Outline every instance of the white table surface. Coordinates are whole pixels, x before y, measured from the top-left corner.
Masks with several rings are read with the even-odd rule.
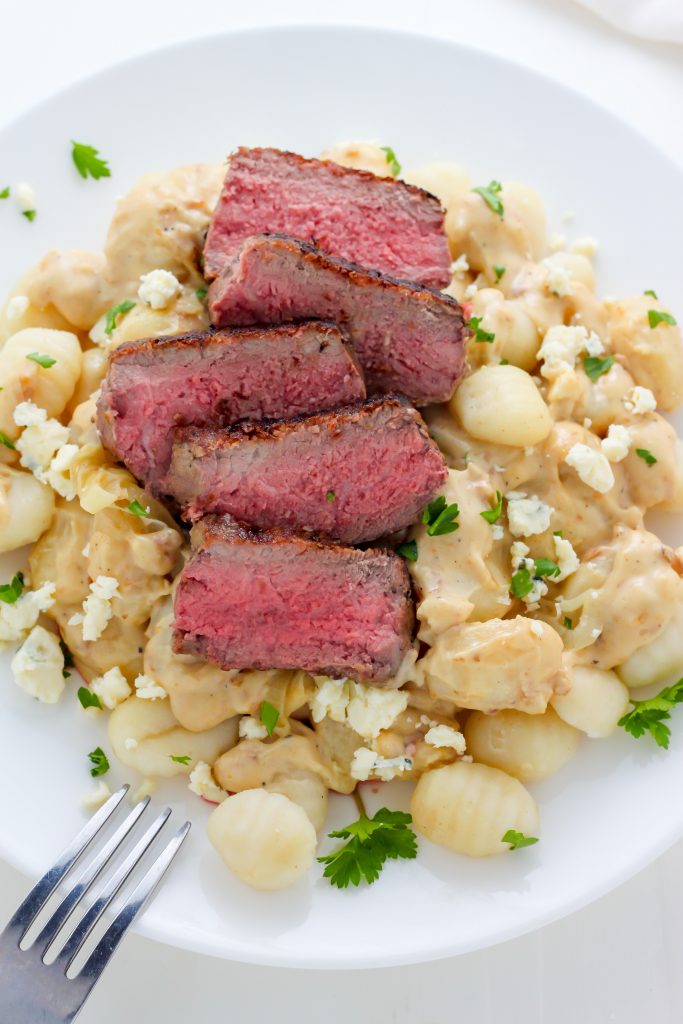
[[[240,1024],[277,1019],[285,1024],[449,1024],[457,1019],[467,1024],[618,1024],[678,1024],[683,1018],[683,979],[678,948],[683,939],[683,842],[626,885],[584,910],[536,933],[485,951],[427,965],[368,972],[309,972],[258,968],[203,958],[129,936],[79,1019],[84,1024],[148,1024],[203,1024],[217,1020]],[[410,4],[402,0],[346,0],[344,7],[307,0],[252,0],[238,8],[228,0],[204,0],[195,6],[184,0],[118,0],[113,4],[87,0],[0,0],[0,126],[52,93],[111,62],[186,38],[252,25],[311,22],[383,25],[453,38],[508,57],[573,85],[636,126],[683,166],[683,47],[637,41],[613,30],[568,0],[424,0]],[[0,864],[0,921],[7,918],[27,887],[26,879]]]

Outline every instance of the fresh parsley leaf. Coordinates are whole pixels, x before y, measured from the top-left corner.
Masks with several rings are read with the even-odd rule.
[[[501,358],[499,365],[509,365],[509,360],[504,358],[502,360]]]
[[[488,186],[484,186],[476,187],[472,190],[480,195],[491,209],[495,213],[502,217],[504,213],[504,206],[499,196],[503,186],[499,182],[492,180]]]
[[[631,700],[632,709],[619,720],[618,725],[635,738],[641,738],[647,731],[661,748],[668,749],[671,733],[669,727],[664,723],[670,719],[670,713],[676,704],[683,703],[683,677],[671,686],[665,688],[655,697],[645,700]]]
[[[67,669],[74,667],[74,660],[71,652],[62,638],[60,636],[59,644],[63,657],[63,663],[62,674],[65,679],[70,677],[71,673]]]
[[[16,446],[11,440],[4,432],[0,431],[0,442],[6,447],[11,450],[16,450]]]
[[[336,500],[336,496],[334,491],[333,490],[329,490],[326,494],[326,501],[330,502],[334,502]]]
[[[472,316],[467,323],[467,325],[474,333],[474,340],[477,342],[490,343],[495,340],[495,333],[487,331],[481,328],[480,325],[483,318],[482,316]]]
[[[493,524],[497,522],[502,513],[503,501],[503,497],[501,492],[497,490],[496,493],[496,505],[491,508],[480,512],[481,517],[485,519],[488,523]]]
[[[103,775],[109,770],[110,766],[107,756],[99,746],[87,755],[93,766],[90,770],[91,776],[96,777]]]
[[[459,507],[457,503],[447,504],[445,497],[439,496],[424,509],[421,521],[427,528],[427,535],[436,536],[451,533],[459,529],[459,523],[455,521],[459,514]]]
[[[344,828],[330,832],[329,837],[349,840],[333,853],[316,859],[326,865],[323,873],[333,886],[343,889],[350,885],[359,886],[364,879],[369,885],[376,881],[386,861],[390,859],[414,859],[417,855],[417,844],[414,832],[407,827],[412,823],[411,814],[381,808],[371,819],[363,812],[357,820]]]
[[[169,755],[170,759],[174,762],[184,765],[189,765],[192,759],[190,755]]]
[[[400,545],[396,549],[396,553],[409,561],[415,562],[417,561],[418,553],[417,543],[415,540],[411,540]]]
[[[116,325],[117,318],[129,312],[137,304],[131,300],[124,300],[116,306],[106,312],[105,334],[111,335]]]
[[[658,297],[654,290],[650,289],[643,291],[644,295],[652,297],[656,300],[658,300]]]
[[[670,314],[666,312],[650,309],[648,312],[648,322],[651,329],[656,328],[660,323],[664,323],[675,326],[677,323],[676,319]]]
[[[523,833],[513,829],[509,829],[503,836],[501,841],[510,844],[512,850],[523,848],[536,844],[539,840],[535,837],[525,836]]]
[[[555,530],[557,531],[553,531],[553,536],[558,536],[556,537],[564,538],[564,534],[562,530]]]
[[[499,283],[506,271],[506,267],[503,265],[493,265],[492,268],[494,272],[495,276],[495,284]]]
[[[128,504],[127,509],[133,514],[140,517],[149,517],[150,513],[149,509],[142,506],[140,502],[136,499],[134,499]]]
[[[527,596],[533,588],[534,582],[530,572],[527,568],[520,568],[512,575],[510,589],[510,593],[514,596],[521,599]]]
[[[584,357],[582,361],[585,373],[592,381],[596,381],[601,376],[609,371],[614,363],[614,356],[609,355],[605,357],[590,356]]]
[[[99,697],[88,688],[85,686],[81,686],[76,693],[81,706],[85,709],[92,707],[101,709],[102,707]],[[89,756],[92,761],[92,755]]]
[[[274,730],[280,717],[280,711],[267,701],[263,701],[260,708],[259,717],[260,721],[266,726],[268,736],[272,736]]]
[[[636,453],[640,458],[644,460],[649,467],[657,463],[657,459],[649,450],[642,448],[637,448]]]
[[[0,585],[0,601],[7,604],[13,604],[18,600],[24,589],[24,574],[18,571],[13,577],[10,583]]]
[[[9,198],[10,194],[10,188],[11,187],[7,186],[6,187],[1,190],[3,191],[0,191],[0,199],[4,199]]]
[[[379,148],[385,153],[390,172],[393,177],[396,177],[400,174],[401,166],[396,157],[394,150],[389,146],[383,146]]]
[[[546,558],[543,558],[535,560],[535,577],[551,577],[560,575],[561,571],[557,564],[551,560]]]
[[[31,360],[39,365],[43,368],[47,369],[55,365],[56,359],[48,355],[41,354],[36,352],[26,354],[26,358]]]
[[[37,215],[37,211],[34,209],[30,209],[22,211],[22,215],[30,222],[34,221]]]
[[[195,294],[198,301],[203,302],[208,294],[208,288],[199,288],[195,290]]]
[[[91,146],[71,140],[72,148],[72,159],[81,177],[85,180],[89,175],[94,179],[98,179],[112,176],[106,160],[99,158],[99,150]]]
[[[571,619],[567,616],[565,616],[563,622],[564,627],[570,631],[574,629],[573,623]]]

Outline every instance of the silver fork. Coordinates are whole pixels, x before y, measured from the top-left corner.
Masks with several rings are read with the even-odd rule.
[[[107,800],[27,896],[0,935],[0,1021],[4,1024],[68,1024],[75,1019],[132,922],[148,901],[173,860],[190,829],[190,822],[185,822],[160,852],[74,978],[68,978],[67,973],[99,920],[162,829],[172,812],[166,807],[147,828],[114,872],[106,873],[112,859],[140,819],[149,804],[149,797],[134,806],[108,840],[86,862],[52,915],[26,951],[19,945],[53,894],[108,822],[125,796],[129,786],[123,786]],[[45,965],[44,960],[86,892],[94,896],[94,902],[73,929],[52,963]],[[93,884],[102,875],[99,890]]]

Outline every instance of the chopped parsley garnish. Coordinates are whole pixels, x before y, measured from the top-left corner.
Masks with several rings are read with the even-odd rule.
[[[609,355],[605,357],[590,356],[584,357],[582,361],[585,373],[592,381],[596,381],[601,376],[609,371],[614,364],[614,356]]]
[[[570,631],[574,629],[573,622],[568,616],[565,616],[563,622],[564,627]]]
[[[683,679],[679,679],[674,685],[665,688],[655,697],[645,700],[631,700],[632,709],[619,720],[618,725],[625,729],[633,738],[641,738],[647,731],[661,748],[668,749],[671,733],[669,727],[664,723],[670,719],[670,712],[675,706],[683,701]]]
[[[503,497],[501,492],[497,490],[496,493],[496,505],[489,509],[480,512],[481,517],[485,519],[488,523],[492,524],[496,523],[502,514],[503,502]]]
[[[35,352],[26,355],[26,358],[31,360],[39,365],[43,368],[47,369],[55,365],[56,361],[53,357]]]
[[[174,762],[184,765],[189,765],[192,759],[190,755],[169,755],[170,759]]]
[[[546,558],[543,558],[535,560],[535,577],[548,577],[559,576],[561,572],[560,568],[551,560]]]
[[[439,496],[424,509],[421,521],[427,528],[427,535],[432,536],[437,536],[454,532],[459,529],[459,524],[456,520],[459,514],[459,507],[457,503],[447,504],[445,497]]]
[[[143,507],[137,499],[133,499],[127,506],[128,511],[137,516],[142,517],[150,517],[150,509]]]
[[[22,211],[22,215],[30,222],[34,221],[37,215],[37,211],[34,209],[30,209]]]
[[[70,677],[71,673],[67,670],[75,665],[72,653],[62,638],[60,636],[59,644],[63,657],[63,665],[62,674],[65,679]]]
[[[85,180],[89,175],[94,179],[98,179],[112,176],[106,160],[99,158],[99,150],[91,146],[71,140],[72,148],[72,159],[81,177]]]
[[[107,756],[100,747],[98,747],[88,754],[88,758],[93,766],[90,770],[91,776],[96,777],[103,775],[109,770],[110,766]]]
[[[11,450],[17,450],[14,444],[8,436],[4,432],[0,431],[0,442],[6,447]]]
[[[649,296],[657,300],[658,300],[658,297],[654,290],[650,289],[643,291],[643,295]]]
[[[7,186],[6,187],[1,190],[3,191],[0,191],[0,199],[4,199],[9,198],[10,194],[10,188],[11,187]]]
[[[557,531],[553,531],[553,536],[556,536],[560,538],[564,538],[564,534],[562,530],[555,530]]]
[[[417,543],[415,540],[411,540],[400,545],[396,549],[396,553],[409,561],[415,562],[417,561],[418,553]]]
[[[81,706],[85,709],[92,707],[99,709],[103,708],[98,696],[85,686],[81,686],[76,693]],[[92,759],[92,755],[88,756]]]
[[[126,314],[137,304],[131,300],[125,300],[106,312],[105,334],[111,335],[116,326],[117,318]]]
[[[208,293],[208,289],[203,287],[195,290],[195,294],[198,301],[203,302],[206,297]]]
[[[525,597],[530,593],[534,586],[534,581],[528,568],[520,568],[512,575],[510,589],[510,593],[514,596],[521,599]]]
[[[0,601],[9,604],[13,604],[18,600],[24,589],[24,573],[18,572],[13,577],[10,583],[0,585]]]
[[[354,795],[360,810],[359,818],[344,828],[330,832],[329,837],[349,840],[328,856],[316,858],[325,866],[323,874],[333,885],[341,889],[346,888],[350,885],[359,886],[364,879],[369,885],[376,881],[386,861],[390,859],[414,859],[417,855],[417,845],[415,833],[408,827],[412,822],[412,817],[408,813],[381,808],[370,819],[367,815],[359,796]]]
[[[637,448],[636,453],[640,458],[644,460],[649,467],[657,463],[657,459],[649,450],[642,448]]]
[[[467,323],[467,325],[474,333],[474,340],[478,342],[489,343],[493,342],[495,339],[495,333],[484,330],[480,326],[483,316],[472,316]]]
[[[397,159],[394,150],[389,146],[381,146],[380,149],[385,153],[390,172],[393,177],[397,177],[400,173],[401,169],[401,165]]]
[[[650,309],[648,312],[648,322],[651,329],[656,328],[661,323],[665,323],[669,325],[675,326],[677,323],[676,319],[670,314],[666,312]]]
[[[499,283],[506,271],[506,267],[503,265],[493,265],[492,268],[494,272],[495,276],[495,284]]]
[[[504,365],[509,365],[509,360],[504,358],[500,360],[499,365],[503,366]]]
[[[334,491],[333,490],[329,490],[326,494],[326,501],[329,502],[333,502],[336,500],[336,496]]]
[[[488,186],[484,186],[476,187],[472,190],[480,195],[491,209],[495,213],[502,217],[504,213],[504,206],[502,200],[498,197],[502,189],[502,184],[492,179]]]
[[[523,833],[513,829],[509,829],[503,836],[501,841],[510,844],[511,850],[515,850],[536,844],[540,840],[536,837],[526,836]]]
[[[274,730],[280,717],[280,711],[267,701],[263,701],[260,708],[259,717],[260,721],[265,725],[268,736],[272,736]]]

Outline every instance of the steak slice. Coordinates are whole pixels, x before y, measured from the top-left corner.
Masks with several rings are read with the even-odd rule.
[[[380,271],[437,288],[445,287],[450,281],[450,256],[444,229],[444,213],[437,198],[405,182],[339,166],[333,162],[310,159],[276,149],[240,148],[231,156],[222,191],[210,224],[204,251],[205,272],[211,280],[235,257],[247,237],[266,232],[282,232],[313,243],[323,251]]]
[[[445,461],[416,410],[401,398],[381,398],[316,416],[267,424],[245,423],[229,430],[189,427],[177,431],[166,484],[169,492],[184,509],[185,516],[194,520],[207,513],[228,513],[238,521],[256,529],[282,528],[323,534],[349,544],[370,541],[402,529],[416,521],[427,503],[433,499],[448,475]]]
[[[99,400],[97,421],[102,443],[157,494],[163,492],[163,480],[170,457],[174,428],[181,425],[231,424],[242,419],[280,418],[313,412],[365,398],[365,386],[360,368],[342,333],[335,325],[318,320],[275,327],[238,328],[135,341],[121,346],[112,353]]]
[[[224,668],[300,668],[311,672],[378,683],[394,677],[411,643],[413,616],[409,577],[402,558],[385,550],[361,550],[299,537],[284,530],[253,534],[236,525],[229,517],[208,516],[192,529],[193,554],[181,572],[174,600],[174,649],[212,661]]]
[[[208,294],[212,318],[216,324],[278,323],[313,316],[332,320],[346,327],[365,374],[369,392],[402,393],[419,405],[449,400],[465,367],[464,342],[467,330],[461,306],[450,297],[407,282],[372,273],[337,258],[327,256],[308,244],[284,235],[261,235],[247,240],[233,262],[211,286]]]

